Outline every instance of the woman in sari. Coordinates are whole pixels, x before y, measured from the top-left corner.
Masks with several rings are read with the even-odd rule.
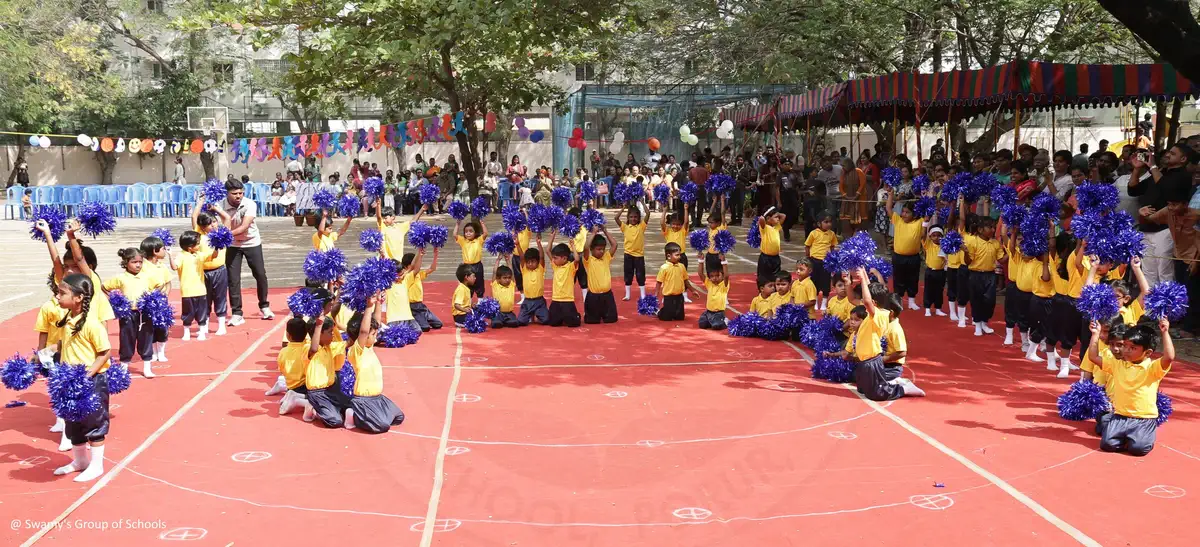
[[[867,206],[867,177],[865,171],[856,167],[852,160],[846,159],[842,161],[843,172],[839,184],[839,189],[843,197],[843,201],[840,205],[840,219],[843,223],[843,233],[849,233],[856,226],[861,224],[866,216]]]

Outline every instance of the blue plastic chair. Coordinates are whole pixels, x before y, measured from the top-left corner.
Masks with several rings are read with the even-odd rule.
[[[182,207],[182,216],[190,216],[193,207],[195,203],[197,194],[199,190],[199,185],[183,185],[180,200]]]
[[[124,202],[128,208],[130,217],[143,217],[145,213],[146,185],[142,183],[135,183],[126,190]]]
[[[81,205],[85,197],[85,192],[83,188],[79,187],[70,187],[65,189],[59,204],[69,215]]]
[[[64,203],[64,198],[65,186],[50,186],[51,198],[51,202],[55,204],[60,204],[60,205]]]
[[[6,199],[4,217],[6,219],[25,219],[24,209],[21,202],[26,187],[22,186],[15,185],[8,188],[6,192]]]
[[[125,211],[124,194],[126,186],[105,186],[103,189],[103,202],[110,211],[115,215],[119,217],[125,217]]]
[[[181,200],[183,193],[183,187],[180,185],[173,184],[165,188],[165,204],[164,208],[168,216],[174,217],[178,215],[180,210]]]
[[[164,217],[164,207],[166,204],[166,189],[164,185],[154,185],[147,188],[145,204],[148,206],[150,216],[158,218]]]

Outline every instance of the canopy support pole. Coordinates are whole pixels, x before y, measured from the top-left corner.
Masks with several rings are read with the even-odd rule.
[[[1051,108],[1051,114],[1052,130],[1050,151],[1053,153],[1056,151],[1056,108]]]
[[[812,145],[811,134],[811,114],[806,117],[805,154],[805,159],[809,160],[813,149]]]
[[[1018,147],[1019,148],[1021,143],[1020,138],[1021,116],[1021,105],[1019,101],[1016,103],[1015,114],[1014,139],[1014,147],[1013,145],[1014,153]]]
[[[893,115],[891,137],[892,135],[891,158],[895,157],[898,149],[896,141],[897,137],[898,121],[898,105],[893,105]]]

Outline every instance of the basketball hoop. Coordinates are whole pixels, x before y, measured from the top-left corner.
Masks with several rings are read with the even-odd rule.
[[[204,136],[209,136],[215,132],[228,132],[228,107],[187,107],[188,121],[188,129],[192,131],[200,131]]]

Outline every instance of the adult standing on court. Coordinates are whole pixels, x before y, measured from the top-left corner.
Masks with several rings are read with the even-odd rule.
[[[256,283],[258,303],[262,319],[269,320],[274,318],[268,299],[268,283],[259,231],[256,225],[257,206],[255,202],[246,198],[244,186],[241,181],[228,181],[226,184],[227,196],[222,205],[230,220],[234,242],[227,250],[226,260],[228,273],[229,299],[233,314],[228,325],[236,326],[244,323],[242,309],[241,282],[241,269],[243,258],[247,261]]]

